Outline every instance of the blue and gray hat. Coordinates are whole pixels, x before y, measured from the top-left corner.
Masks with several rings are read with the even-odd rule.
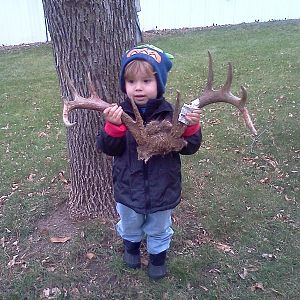
[[[174,57],[172,55],[164,52],[160,49],[152,45],[145,44],[135,47],[130,50],[128,50],[122,58],[121,62],[120,81],[120,86],[122,91],[126,94],[125,83],[125,79],[124,77],[125,69],[128,63],[134,60],[142,60],[146,61],[153,67],[157,81],[158,91],[158,98],[164,94],[167,81],[167,77],[168,73],[172,67],[171,59]]]

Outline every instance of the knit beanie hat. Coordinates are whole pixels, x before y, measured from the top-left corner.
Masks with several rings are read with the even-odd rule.
[[[126,94],[125,84],[125,80],[124,76],[126,67],[128,63],[134,60],[143,60],[148,62],[153,68],[157,82],[158,93],[157,97],[160,98],[164,94],[167,81],[167,77],[168,73],[172,67],[172,63],[170,59],[174,58],[172,55],[164,52],[160,49],[152,45],[144,44],[146,45],[141,45],[133,48],[127,51],[122,58],[121,62],[121,66],[120,77],[119,76],[121,90]]]

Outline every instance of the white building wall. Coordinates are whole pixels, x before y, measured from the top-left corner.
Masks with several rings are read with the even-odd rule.
[[[246,23],[254,22],[256,20],[263,21],[287,19],[296,19],[300,18],[300,0],[183,0],[140,0],[141,8],[141,12],[138,13],[142,31],[190,27],[196,27],[211,26],[214,24],[220,25]]]
[[[300,0],[140,0],[141,10],[138,14],[142,31],[157,29],[167,29],[189,27],[198,27],[216,25],[234,24],[254,22],[255,20],[264,21],[284,19],[300,19]],[[0,0],[0,45],[15,45],[23,43],[46,42],[47,38],[43,11],[42,0]]]
[[[0,45],[15,45],[23,43],[45,42],[47,39],[44,18],[42,0],[0,0]]]

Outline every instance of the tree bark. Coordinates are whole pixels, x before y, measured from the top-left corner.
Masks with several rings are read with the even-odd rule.
[[[62,66],[64,65],[77,90],[84,97],[88,97],[87,84],[87,73],[90,72],[92,80],[100,97],[107,102],[119,102],[122,96],[118,83],[118,78],[121,56],[124,51],[134,45],[136,33],[135,21],[136,15],[134,0],[43,0],[44,12],[52,42],[55,65],[60,84],[62,97],[70,98],[70,93],[62,74]],[[115,207],[113,197],[111,170],[111,159],[101,153],[97,153],[95,147],[95,138],[99,129],[103,124],[102,118],[95,111],[79,110],[72,113],[71,120],[76,120],[77,125],[67,130],[67,136],[70,165],[70,176],[71,186],[69,198],[69,206],[72,217],[93,217],[100,216],[111,217],[115,215]]]

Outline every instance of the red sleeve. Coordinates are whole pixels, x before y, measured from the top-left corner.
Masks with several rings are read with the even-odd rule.
[[[118,125],[112,124],[114,123],[106,122],[104,127],[104,131],[109,135],[112,137],[119,138],[125,136],[127,129],[127,128],[124,124]]]
[[[186,137],[190,136],[194,134],[201,128],[200,124],[194,124],[196,125],[187,126],[187,127],[182,135],[182,137]]]

